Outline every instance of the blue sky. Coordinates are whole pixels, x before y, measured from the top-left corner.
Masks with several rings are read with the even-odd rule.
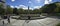
[[[60,3],[60,0],[6,0],[6,4],[11,6],[12,8],[17,7],[15,8],[20,8],[21,7],[27,9],[27,6],[30,6],[30,9],[34,8],[32,9],[37,8],[39,8],[45,4],[50,4],[50,3],[59,1]]]

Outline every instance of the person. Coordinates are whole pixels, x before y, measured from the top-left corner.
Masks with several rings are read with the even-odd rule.
[[[8,18],[8,23],[10,23],[10,18]]]
[[[9,24],[10,22],[10,17],[11,16],[7,15],[8,19],[7,17],[8,21]]]
[[[7,16],[5,14],[3,17],[3,22],[2,20],[3,25],[6,23],[4,22],[6,18],[7,20]]]
[[[3,26],[4,26],[4,20],[1,22],[3,22]]]
[[[7,17],[8,16],[4,15],[3,19],[7,19]]]
[[[32,17],[28,16],[28,20],[29,19]]]
[[[2,17],[2,21],[3,25],[4,26],[5,23],[6,25],[5,21],[7,20],[4,20],[8,18],[7,17],[5,14],[4,16],[0,16]]]

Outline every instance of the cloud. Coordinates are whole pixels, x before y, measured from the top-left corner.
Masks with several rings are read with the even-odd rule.
[[[21,7],[18,6],[16,6],[14,7],[19,9]]]
[[[18,6],[14,6],[19,9],[19,8],[23,8],[25,10],[29,9],[28,8],[28,7],[24,5],[20,5]],[[33,10],[33,8],[29,7],[30,10]],[[13,7],[13,6],[12,5],[12,7]]]
[[[27,6],[23,5],[19,5],[19,8],[28,9]]]
[[[51,2],[53,0],[48,0]]]
[[[13,8],[19,8],[17,9],[22,8],[25,10],[29,9],[28,8],[28,7],[24,5],[14,6],[11,5],[10,7]],[[43,6],[34,6],[33,8],[29,7],[30,10],[38,9],[42,7]]]
[[[18,8],[23,8],[27,6],[21,5],[18,6],[14,6],[14,7],[20,9]]]
[[[16,0],[11,0],[13,2]]]
[[[43,4],[49,4],[53,1],[51,0],[45,0],[45,3]]]
[[[9,6],[12,8],[14,8],[14,6]]]
[[[33,10],[33,8],[29,7],[30,10]]]
[[[43,6],[35,6],[34,9],[38,9],[42,7]]]
[[[34,6],[33,2],[29,1],[28,4],[28,6]]]
[[[27,7],[24,5],[19,5],[19,7]]]
[[[49,0],[50,3],[52,3],[52,0]]]
[[[28,3],[32,3],[30,0]]]
[[[39,3],[40,3],[41,0],[35,0]]]
[[[29,9],[28,8],[28,7],[24,5],[20,5],[18,6],[14,6],[19,9],[19,8],[23,8],[25,10]],[[41,8],[43,6],[34,6],[33,8],[29,7],[30,10],[37,9]]]
[[[45,3],[43,4],[49,4],[49,1],[47,0],[45,0]]]

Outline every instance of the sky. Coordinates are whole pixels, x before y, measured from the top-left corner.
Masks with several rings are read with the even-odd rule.
[[[30,9],[34,9],[37,8],[38,9],[42,7],[43,5],[48,4],[59,1],[60,3],[60,0],[6,0],[6,4],[11,6],[12,8],[16,7],[17,8],[21,8],[22,6],[23,9],[27,9],[28,5],[30,8]]]

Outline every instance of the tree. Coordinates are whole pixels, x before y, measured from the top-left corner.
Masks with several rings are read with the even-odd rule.
[[[39,9],[34,9],[33,12],[35,14],[40,14]]]
[[[23,8],[19,8],[18,11],[19,14],[23,14],[24,12]]]
[[[6,11],[7,9],[6,13],[9,14],[13,14],[13,9],[8,5],[7,4],[7,8]]]
[[[59,13],[60,13],[60,2],[56,2],[56,6],[57,6],[54,11],[54,12]]]
[[[13,14],[17,14],[16,15],[18,14],[17,9],[18,8],[14,8],[13,10]]]
[[[24,14],[28,14],[28,10],[24,10]]]
[[[5,13],[5,9],[3,9],[3,5],[4,4],[0,3],[0,15],[4,15]]]
[[[49,13],[47,14],[54,13],[54,9],[57,7],[55,3],[51,3],[53,4],[46,5],[41,8],[43,13]]]
[[[33,14],[33,10],[29,10],[29,13],[32,14]]]

